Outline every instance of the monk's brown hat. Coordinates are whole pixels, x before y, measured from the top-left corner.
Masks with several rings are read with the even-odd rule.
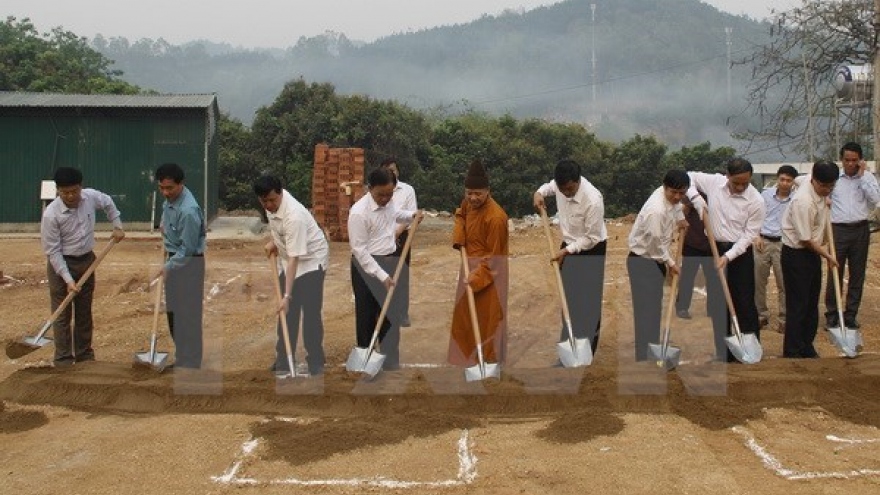
[[[465,188],[470,189],[489,189],[489,180],[485,169],[479,160],[475,160],[470,165],[465,180]]]

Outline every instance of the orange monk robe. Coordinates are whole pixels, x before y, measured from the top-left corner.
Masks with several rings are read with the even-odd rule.
[[[470,284],[474,291],[475,303],[482,343],[484,360],[493,363],[502,363],[506,354],[507,302],[508,280],[508,218],[505,212],[490,196],[480,208],[473,210],[465,199],[454,215],[453,246],[465,246],[469,258]],[[463,280],[463,270],[460,270],[452,322],[448,358],[449,364],[468,367],[478,364],[474,333],[472,327],[466,290]]]

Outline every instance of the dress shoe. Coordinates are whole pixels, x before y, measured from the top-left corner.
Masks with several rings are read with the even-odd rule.
[[[860,329],[860,325],[855,319],[849,320],[845,320],[845,327],[849,329],[853,329],[856,330]]]
[[[677,310],[676,313],[677,317],[681,319],[691,319],[692,317],[688,310],[684,309],[682,310]]]
[[[61,360],[57,360],[53,361],[53,367],[56,369],[63,370],[70,369],[74,364],[74,359],[63,359]]]

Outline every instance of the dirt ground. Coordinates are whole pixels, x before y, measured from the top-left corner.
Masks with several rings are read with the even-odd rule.
[[[435,217],[421,226],[414,241],[411,326],[402,330],[401,371],[385,372],[370,382],[342,367],[355,339],[347,244],[333,243],[325,294],[324,314],[328,368],[324,377],[277,382],[270,371],[275,341],[269,268],[261,252],[262,236],[245,229],[210,233],[205,305],[206,369],[199,373],[157,372],[132,367],[132,353],[146,348],[152,323],[152,295],[146,282],[161,258],[158,238],[135,232],[109,254],[99,271],[94,309],[96,361],[59,372],[50,367],[51,346],[15,360],[0,358],[0,494],[267,493],[482,493],[491,494],[671,493],[786,494],[876,493],[880,486],[880,312],[878,306],[880,248],[874,235],[862,311],[864,351],[858,359],[842,359],[820,331],[817,360],[781,360],[781,334],[764,331],[765,359],[757,365],[712,363],[711,328],[701,293],[695,294],[692,321],[672,319],[673,339],[683,350],[681,367],[667,374],[652,363],[632,363],[632,308],[625,263],[628,224],[610,223],[601,344],[590,368],[555,369],[559,312],[541,227],[518,227],[510,236],[509,360],[500,381],[466,383],[461,370],[444,365],[459,260],[449,246],[451,223]],[[9,236],[0,239],[0,268],[6,277],[0,287],[0,338],[4,343],[35,332],[49,314],[44,258],[35,237]],[[159,350],[171,351],[163,320]],[[770,305],[775,308],[775,291],[771,280]]]

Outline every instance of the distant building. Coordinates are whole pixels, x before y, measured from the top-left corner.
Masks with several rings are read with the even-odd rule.
[[[163,198],[154,196],[156,189],[152,175],[158,165],[174,161],[185,169],[186,183],[205,210],[207,218],[212,219],[218,211],[217,138],[218,102],[215,94],[169,95],[91,95],[9,92],[0,92],[0,168],[4,180],[0,182],[0,193],[5,205],[0,211],[0,230],[35,230],[41,218],[41,194],[51,197],[53,183],[42,184],[51,179],[56,168],[63,166],[77,167],[84,172],[84,186],[98,189],[112,196],[123,215],[123,220],[129,228],[149,228],[150,221],[157,221]]]

